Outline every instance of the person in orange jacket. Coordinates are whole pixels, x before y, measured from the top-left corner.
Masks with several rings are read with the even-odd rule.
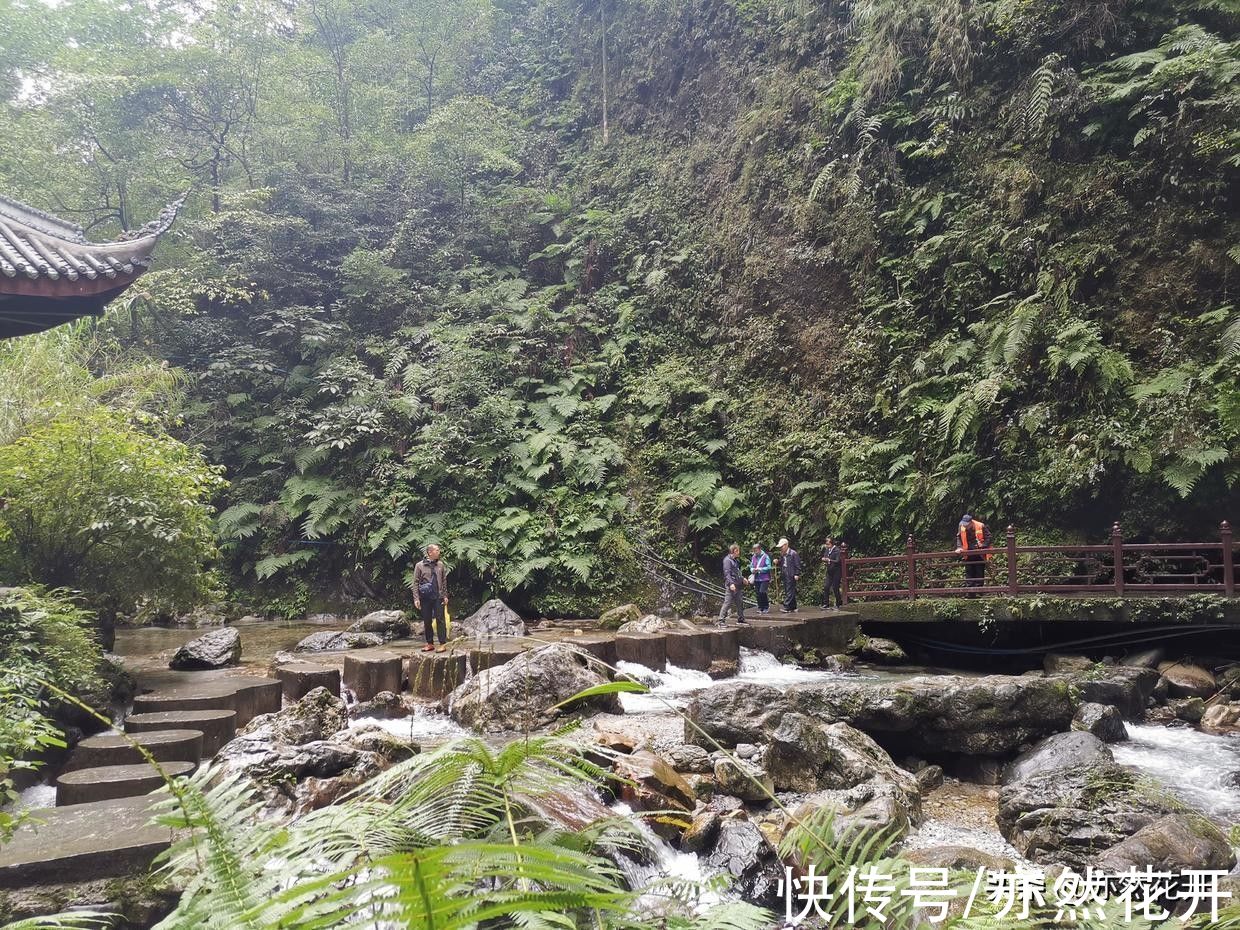
[[[964,557],[965,565],[966,587],[983,586],[985,578],[985,562],[991,558],[991,553],[987,551],[983,553],[977,550],[989,550],[991,543],[991,536],[987,526],[967,513],[961,517],[958,529],[958,545],[955,552]]]

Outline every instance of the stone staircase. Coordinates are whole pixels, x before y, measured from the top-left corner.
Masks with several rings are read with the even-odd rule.
[[[203,681],[190,681],[135,697],[132,713],[124,721],[125,736],[110,733],[88,738],[76,746],[57,780],[56,806],[78,805],[144,795],[162,785],[165,775],[176,777],[191,774],[204,759],[209,759],[254,716],[281,709],[282,684],[274,679],[236,676]],[[149,752],[163,770],[162,774],[149,762],[142,750]]]

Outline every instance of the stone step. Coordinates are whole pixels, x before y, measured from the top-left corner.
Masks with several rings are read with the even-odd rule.
[[[318,687],[324,687],[334,695],[339,696],[341,692],[341,673],[340,669],[311,662],[290,662],[276,668],[276,676],[282,684],[283,697],[290,702],[296,701]]]
[[[34,811],[30,820],[22,824],[7,843],[0,844],[0,888],[18,888],[31,885],[89,881],[139,874],[148,869],[155,857],[169,848],[172,834],[167,828],[150,825],[152,799],[143,796],[72,805]]]
[[[182,711],[199,711],[216,710],[237,711],[238,691],[236,684],[226,680],[217,679],[208,681],[188,683],[136,696],[133,703],[133,714]]]
[[[138,747],[144,749],[159,762],[185,761],[198,764],[202,757],[203,734],[200,730],[180,729],[128,734],[102,734],[84,739],[76,745],[62,771],[67,772],[102,766],[139,764],[147,761]]]
[[[126,797],[145,795],[165,784],[164,776],[153,766],[148,763],[127,765],[113,765],[89,768],[61,774],[57,781],[57,807],[75,805]],[[198,767],[193,762],[173,761],[160,764],[168,776],[190,775]]]
[[[231,710],[193,710],[189,711],[170,711],[133,714],[124,720],[125,733],[146,733],[154,731],[185,729],[194,729],[203,732],[202,754],[204,759],[211,759],[221,747],[236,735],[236,713]]]
[[[442,653],[413,651],[405,659],[406,672],[411,692],[421,697],[436,698],[446,696],[467,678],[469,656],[463,652],[450,651]]]
[[[659,633],[620,633],[615,636],[615,643],[617,660],[637,663],[655,671],[662,671],[667,661],[666,635]]]
[[[389,652],[368,652],[364,654],[353,654],[344,656],[343,669],[341,678],[342,686],[351,690],[358,702],[369,701],[377,694],[385,691],[399,694],[402,689],[402,662],[399,655]]]
[[[282,708],[283,698],[283,683],[275,678],[249,676],[239,677],[235,679],[224,679],[229,684],[235,686],[236,690],[235,708],[237,713],[236,725],[238,729],[244,727],[251,719],[262,714],[278,712]]]

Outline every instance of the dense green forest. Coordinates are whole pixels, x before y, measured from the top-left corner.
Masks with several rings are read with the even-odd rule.
[[[1117,518],[1131,535],[1210,539],[1240,498],[1240,315],[1233,304],[1240,254],[1235,202],[1240,158],[1240,3],[1235,0],[304,0],[209,3],[156,0],[0,0],[0,191],[76,221],[100,239],[140,225],[186,189],[190,198],[156,266],[95,326],[4,351],[3,442],[53,443],[67,426],[14,415],[73,385],[135,442],[176,463],[191,499],[214,495],[221,572],[194,585],[229,584],[268,607],[296,612],[316,593],[390,597],[424,540],[443,540],[459,582],[550,614],[606,607],[642,577],[635,555],[644,545],[686,561],[711,557],[727,539],[794,535],[806,549],[831,530],[862,552],[896,548],[911,531],[928,547],[946,544],[963,509],[1034,538],[1100,538]],[[211,565],[214,544],[195,526],[187,559]]]

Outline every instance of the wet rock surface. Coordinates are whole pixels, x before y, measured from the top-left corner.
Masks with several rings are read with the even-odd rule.
[[[343,701],[322,687],[278,712],[259,716],[219,752],[216,763],[223,773],[240,772],[249,778],[269,810],[285,813],[312,809],[332,802],[347,790],[375,776],[393,760],[377,748],[359,748],[356,735],[344,730],[348,717]],[[390,747],[396,743],[388,736],[383,745]]]
[[[186,671],[218,669],[236,665],[240,662],[242,647],[240,632],[231,626],[212,630],[186,643],[178,649],[169,663],[170,669]]]
[[[783,875],[783,869],[775,849],[755,823],[745,819],[724,819],[719,825],[715,842],[706,860],[708,868],[727,874],[732,880],[731,889],[746,899],[756,903],[772,906],[779,901],[778,888]]]
[[[909,658],[903,647],[893,640],[879,637],[866,637],[860,649],[859,655],[863,660],[877,664],[883,664],[890,665],[907,663]]]
[[[607,683],[603,669],[578,651],[564,644],[555,643],[531,650],[503,664],[480,672],[456,688],[448,698],[449,714],[457,723],[485,732],[530,729],[546,724],[562,714],[583,710],[592,710],[617,713],[624,712],[615,694],[600,695],[566,708],[557,707],[580,692]]]

